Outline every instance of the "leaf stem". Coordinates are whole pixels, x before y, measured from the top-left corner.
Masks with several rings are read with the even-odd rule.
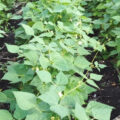
[[[85,77],[81,78],[83,79],[78,83],[78,85],[73,88],[61,97],[61,100],[66,96],[71,93],[84,84],[86,83],[84,82],[83,81]],[[91,62],[92,65],[93,63],[99,52],[100,51],[97,51],[93,58]],[[89,71],[88,69],[85,75],[86,77],[88,75]]]

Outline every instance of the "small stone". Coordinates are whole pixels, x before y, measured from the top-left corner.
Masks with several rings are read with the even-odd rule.
[[[120,114],[119,116],[113,119],[114,120],[120,120]]]

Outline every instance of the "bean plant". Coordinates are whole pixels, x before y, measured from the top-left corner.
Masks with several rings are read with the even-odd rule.
[[[88,36],[93,33],[92,26],[93,20],[86,16],[85,11],[86,10],[82,7],[84,3],[79,0],[40,0],[35,2],[28,2],[25,7],[22,8],[23,12],[21,16],[23,20],[19,25],[15,32],[16,41],[17,45],[12,45],[6,44],[7,48],[10,53],[18,53],[18,62],[9,62],[6,73],[2,79],[9,81],[12,87],[4,91],[0,92],[0,102],[7,103],[10,105],[9,111],[1,109],[0,112],[0,119],[3,120],[22,120],[82,120],[90,120],[94,119],[103,120],[110,120],[110,115],[113,107],[100,103],[95,100],[87,101],[89,94],[99,89],[95,81],[100,81],[103,75],[99,75],[92,72],[94,64],[94,55],[92,62],[85,58],[87,55],[91,55],[92,52],[100,52],[104,49],[104,45],[99,42],[96,38]]]
[[[102,43],[103,42],[106,46],[106,50],[103,54],[104,59],[112,58],[113,60],[114,65],[118,68],[120,67],[120,37],[119,33],[120,29],[120,17],[119,13],[120,9],[120,1],[118,0],[98,0],[92,1],[90,0],[90,1],[83,4],[83,6],[86,6],[86,15],[92,18],[93,20],[93,27],[96,32],[96,36],[100,38]],[[92,7],[95,6],[97,7]]]

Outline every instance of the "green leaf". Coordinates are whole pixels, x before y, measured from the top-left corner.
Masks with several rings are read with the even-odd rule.
[[[49,91],[39,96],[40,99],[45,102],[49,104],[50,105],[54,105],[58,104],[59,98],[57,91],[54,89],[50,89]]]
[[[4,10],[6,7],[7,6],[2,3],[0,3],[0,11]]]
[[[87,51],[89,50],[84,49],[84,48],[79,46],[77,50],[77,51],[79,54],[80,55],[88,55],[91,54]]]
[[[12,115],[6,110],[0,109],[0,120],[13,120]]]
[[[27,114],[27,111],[21,110],[18,106],[17,104],[16,107],[16,108],[14,112],[14,118],[16,118],[18,120],[24,119]]]
[[[109,43],[108,41],[106,45],[110,47],[114,47],[118,45],[117,44],[115,41],[109,41]]]
[[[113,16],[112,18],[118,22],[120,22],[120,16]]]
[[[4,34],[5,32],[2,30],[0,30],[0,34]]]
[[[93,86],[97,88],[99,88],[96,83],[92,80],[89,80],[88,78],[87,82],[88,84]]]
[[[42,113],[38,112],[34,111],[36,112],[31,113],[33,114],[28,114],[25,120],[50,120],[51,118],[51,114],[49,113],[44,113],[46,112]]]
[[[22,27],[24,28],[26,34],[32,36],[34,36],[34,32],[33,28],[27,25],[23,24],[22,23]]]
[[[7,69],[8,69],[8,72],[4,75],[2,79],[4,80],[8,80],[12,82],[12,83],[16,83],[22,81],[24,83],[25,83],[33,78],[34,72],[32,69],[30,69],[26,66],[24,64],[12,63],[13,64],[9,65]]]
[[[57,76],[56,77],[56,83],[59,85],[66,85],[68,83],[68,79],[66,75],[62,72],[59,72]]]
[[[58,114],[61,118],[61,119],[69,115],[69,109],[67,107],[60,105],[54,105],[50,107],[51,111],[52,111]]]
[[[76,66],[82,69],[86,69],[89,68],[90,64],[90,63],[86,58],[82,56],[79,56],[75,59],[74,63]]]
[[[32,80],[30,84],[31,85],[36,86],[34,87],[39,87],[37,86],[41,85],[41,81],[38,76],[35,76]]]
[[[13,92],[13,93],[16,99],[17,103],[20,108],[24,110],[28,110],[34,108],[36,105],[36,98],[34,94],[26,92],[22,92],[17,91]]]
[[[60,3],[67,4],[72,2],[69,0],[59,0]]]
[[[95,118],[99,120],[110,120],[111,112],[113,108],[113,107],[107,105],[94,101],[90,101],[87,107],[87,109],[86,109],[89,114],[90,115],[91,115]],[[103,116],[104,114],[104,118]]]
[[[61,71],[69,71],[71,69],[69,65],[66,60],[65,60],[63,56],[62,57],[59,53],[55,52],[51,52],[53,53],[50,53],[50,58],[53,63],[53,67]]]
[[[42,81],[46,83],[48,83],[52,81],[52,79],[51,75],[48,71],[44,70],[40,70],[42,71],[36,71],[38,76],[40,79]]]
[[[32,27],[32,28],[37,30],[44,31],[45,29],[43,23],[39,21],[40,22],[35,22],[35,23]]]
[[[31,65],[35,66],[38,62],[39,57],[36,51],[32,50],[30,51],[24,52],[23,55],[30,61]]]
[[[8,72],[4,75],[2,79],[4,80],[8,80],[12,82],[12,83],[16,83],[20,81],[20,78],[19,80],[18,75],[13,68],[9,66],[8,68]]]
[[[11,19],[16,20],[22,19],[22,16],[20,15],[13,15]]]
[[[102,75],[98,75],[98,74],[91,73],[90,75],[90,79],[97,80],[95,81],[100,81],[102,79]]]
[[[30,42],[32,42],[36,43],[36,42],[41,44],[45,44],[42,37],[41,39],[39,36],[35,36]]]
[[[52,37],[54,35],[53,31],[51,31],[49,32],[43,33],[39,36],[42,37]]]
[[[65,6],[61,5],[55,5],[54,8],[53,12],[58,12],[58,13],[62,12],[65,8]]]
[[[12,53],[19,53],[19,47],[16,45],[12,45],[6,44],[6,46],[9,52]]]
[[[6,95],[2,92],[0,92],[0,102],[5,103],[3,102],[7,102],[7,98],[8,99]]]
[[[3,38],[4,37],[1,33],[0,36],[0,38]]]
[[[75,115],[78,119],[79,120],[89,120],[84,108],[79,104],[77,102],[75,106],[75,112],[74,110]]]
[[[44,69],[46,69],[50,64],[48,59],[42,55],[41,55],[39,60],[41,65],[43,68]]]

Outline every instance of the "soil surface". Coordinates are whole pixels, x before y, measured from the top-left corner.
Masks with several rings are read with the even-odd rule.
[[[120,84],[117,71],[115,69],[112,64],[108,61],[105,61],[107,62],[103,62],[108,66],[100,71],[100,72],[96,70],[92,71],[95,73],[103,75],[103,77],[101,81],[100,82],[96,82],[100,89],[100,90],[97,91],[89,95],[89,100],[95,100],[102,103],[115,107],[116,108],[112,111],[111,120],[112,120],[119,115],[120,115]]]

